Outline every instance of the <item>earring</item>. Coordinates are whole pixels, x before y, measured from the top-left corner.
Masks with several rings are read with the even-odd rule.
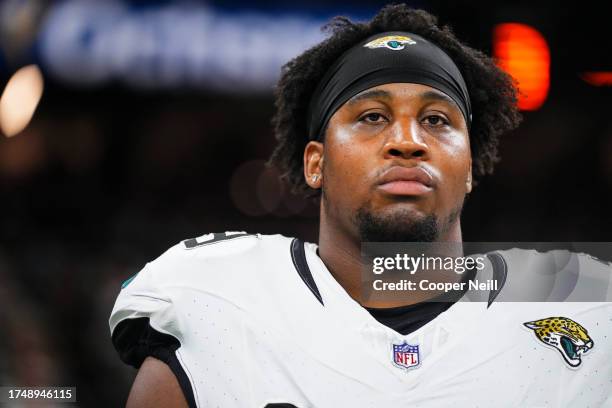
[[[319,177],[319,175],[317,174],[313,174],[311,178],[313,183],[316,183],[318,181]]]

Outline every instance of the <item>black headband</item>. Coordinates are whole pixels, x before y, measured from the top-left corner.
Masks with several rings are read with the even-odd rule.
[[[413,83],[427,85],[439,90],[447,95],[457,104],[463,115],[469,129],[471,122],[471,109],[470,100],[466,84],[458,68],[448,55],[436,45],[415,34],[404,32],[387,32],[374,35],[345,52],[329,69],[317,86],[310,101],[308,117],[308,135],[310,140],[320,140],[329,120],[338,109],[353,96],[369,88],[388,83]]]

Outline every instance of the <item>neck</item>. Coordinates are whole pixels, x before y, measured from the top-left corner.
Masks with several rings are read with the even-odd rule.
[[[361,255],[361,242],[357,233],[349,231],[330,221],[325,215],[322,204],[320,223],[319,240],[319,255],[331,274],[353,299],[365,307],[382,308],[405,306],[425,301],[440,294],[436,292],[416,290],[411,293],[411,297],[408,302],[404,296],[401,300],[364,300],[362,294],[362,269],[367,266]],[[462,242],[461,226],[458,218],[451,226],[441,233],[438,242]]]

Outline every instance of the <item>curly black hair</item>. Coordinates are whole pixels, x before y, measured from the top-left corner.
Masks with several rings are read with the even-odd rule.
[[[476,183],[484,175],[493,173],[494,164],[499,160],[498,147],[500,136],[518,126],[522,117],[517,109],[517,91],[513,79],[499,68],[490,57],[461,43],[448,26],[438,27],[436,17],[423,10],[413,9],[404,4],[386,5],[368,22],[358,24],[343,16],[336,17],[323,27],[324,32],[332,33],[327,39],[309,49],[283,66],[280,79],[275,90],[275,103],[276,111],[272,119],[277,144],[269,163],[278,167],[284,180],[288,182],[294,192],[309,195],[317,194],[305,182],[303,176],[303,152],[308,141],[307,118],[308,107],[313,92],[329,66],[345,51],[373,34],[389,31],[408,31],[428,39],[447,53],[459,68],[467,85],[472,105],[473,117],[470,134],[473,168],[473,178]]]

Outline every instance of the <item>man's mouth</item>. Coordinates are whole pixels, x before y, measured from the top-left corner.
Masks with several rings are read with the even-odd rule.
[[[424,184],[417,181],[399,180],[379,185],[379,189],[389,194],[395,195],[412,196],[422,195],[429,192],[433,189]]]
[[[417,196],[426,194],[432,191],[434,186],[434,179],[427,171],[420,167],[409,167],[395,166],[383,173],[378,186],[379,189],[388,194],[406,196]]]

